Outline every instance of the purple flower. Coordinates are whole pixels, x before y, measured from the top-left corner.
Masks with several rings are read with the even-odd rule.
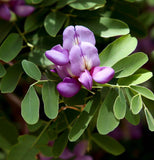
[[[17,15],[23,17],[30,15],[34,10],[34,7],[27,5],[26,6],[24,0],[1,0],[0,3],[0,18],[1,18],[8,21],[11,19],[11,12],[13,12]]]
[[[64,30],[63,35],[63,48],[61,45],[57,45],[52,48],[52,49],[45,52],[46,57],[55,64],[55,70],[59,76],[63,79],[63,82],[61,82],[57,85],[57,89],[62,96],[67,97],[71,97],[78,93],[82,85],[87,89],[92,90],[93,80],[99,83],[103,84],[108,82],[112,79],[114,75],[114,71],[112,68],[108,67],[100,67],[100,62],[97,49],[95,46],[95,38],[93,32],[91,32],[88,28],[81,26],[69,26]]]

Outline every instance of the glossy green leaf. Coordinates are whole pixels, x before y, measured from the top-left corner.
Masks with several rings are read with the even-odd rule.
[[[41,72],[37,66],[38,65],[36,65],[33,63],[29,61],[25,60],[22,61],[22,66],[27,75],[36,80],[40,80],[41,78]]]
[[[108,152],[116,156],[122,154],[125,150],[125,149],[118,141],[111,137],[106,135],[100,135],[97,133],[91,135],[91,139],[100,147],[107,152]]]
[[[4,77],[3,77],[1,82],[0,87],[2,93],[9,93],[13,92],[16,87],[19,80],[23,72],[22,68],[20,64],[21,63],[18,63],[8,68],[7,72]]]
[[[136,71],[148,61],[148,56],[145,54],[141,52],[137,53],[135,53],[121,60],[114,65],[113,68],[114,69],[116,74],[115,75],[116,78],[126,77],[131,75],[136,72]]]
[[[59,136],[58,137],[55,141],[52,148],[52,155],[55,157],[59,157],[62,153],[66,147],[68,140],[68,130],[65,131]]]
[[[10,149],[12,145],[13,145],[17,142],[18,132],[14,125],[6,119],[2,117],[0,119],[0,148],[6,151]],[[11,132],[11,137],[10,135]]]
[[[0,48],[0,59],[6,62],[8,62],[14,59],[18,54],[22,48],[22,39],[20,35],[16,33],[11,33],[5,40],[2,44]]]
[[[125,97],[122,90],[119,91],[119,97],[118,95],[115,101],[113,108],[114,114],[117,119],[123,119],[125,117],[126,109],[126,102]]]
[[[132,89],[143,96],[149,99],[154,100],[154,95],[152,91],[151,92],[148,88],[141,86],[130,86],[131,90]]]
[[[81,113],[79,117],[76,121],[74,125],[73,125],[71,130],[70,131],[69,136],[69,140],[71,141],[75,141],[80,138],[80,137],[84,132],[88,126],[91,120],[95,114],[100,104],[100,96],[98,92],[94,98],[94,100],[89,101],[84,109]]]
[[[101,6],[103,7],[105,5],[106,1],[107,0],[78,0],[70,4],[71,7],[75,9],[82,10],[84,10],[96,7]]]
[[[42,92],[42,96],[44,104],[44,106],[45,114],[46,114],[48,118],[52,119],[56,118],[58,114],[59,104],[59,95],[56,88],[56,84],[53,82],[49,82],[51,81],[44,83],[43,85]]]
[[[63,13],[59,12],[53,12],[49,13],[46,17],[44,22],[44,26],[46,30],[49,35],[55,37],[63,25],[66,19],[66,17]]]
[[[141,111],[142,107],[142,99],[140,95],[138,94],[136,95],[132,98],[130,107],[132,111],[133,114],[137,114]]]
[[[37,122],[39,118],[39,99],[35,90],[33,86],[31,86],[25,96],[23,100],[22,99],[21,108],[21,112],[22,116],[27,123],[29,124],[33,124],[37,123]]]
[[[116,63],[122,59],[126,57],[132,52],[134,51],[137,45],[137,39],[133,37],[129,36],[131,35],[125,35],[127,36],[123,36],[119,38],[110,44],[100,53],[99,57],[101,62],[101,66],[109,66],[111,67]]]
[[[3,65],[0,63],[0,78],[4,76],[6,73],[6,71]]]
[[[154,131],[154,119],[151,114],[147,108],[144,108],[144,111],[148,125],[148,127],[150,131]]]
[[[71,3],[77,1],[75,0],[64,0],[62,1],[58,1],[57,6],[56,4],[56,8],[61,8]]]
[[[132,75],[127,77],[121,78],[118,80],[118,84],[121,85],[135,85],[143,83],[150,79],[153,75],[152,72],[149,71],[144,69],[140,69]]]
[[[15,145],[14,146],[9,153],[8,158],[8,160],[36,160],[36,158],[35,158],[37,153],[39,152],[38,149],[36,149],[33,145],[36,139],[35,137],[28,135],[22,135],[24,136],[20,136],[19,139],[19,143]]]
[[[26,20],[24,24],[24,29],[26,33],[31,32],[37,29],[42,26],[43,26],[43,22],[42,19],[44,19],[45,15],[45,11],[44,10],[40,10],[36,12],[35,12],[26,18]]]
[[[115,129],[119,124],[119,120],[115,118],[113,111],[113,107],[115,100],[117,96],[117,92],[113,89],[111,89],[107,94],[103,102],[99,111],[97,122],[97,128],[99,133],[104,135],[107,134]]]

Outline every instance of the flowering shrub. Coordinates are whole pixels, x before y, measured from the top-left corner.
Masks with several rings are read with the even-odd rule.
[[[154,116],[153,107],[154,103],[153,84],[153,48],[151,44],[153,41],[153,14],[152,1],[136,0],[59,0],[0,0],[0,159],[17,160],[33,160],[62,159],[72,160],[113,159],[117,158],[126,159],[131,159],[135,157],[139,159],[153,159],[153,151],[148,143],[152,141],[150,135],[154,130]],[[148,139],[144,137],[148,134]]]

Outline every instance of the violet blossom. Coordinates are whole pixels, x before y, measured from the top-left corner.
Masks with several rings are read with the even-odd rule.
[[[87,140],[83,140],[81,141],[74,147],[73,151],[71,151],[67,148],[65,148],[63,152],[59,157],[60,159],[65,160],[71,159],[74,158],[74,160],[93,160],[93,158],[91,156],[87,155],[85,155],[88,147],[88,142]],[[54,158],[52,157],[46,157],[42,155],[40,155],[40,160],[51,160]],[[53,144],[52,142],[52,144],[51,147]]]
[[[57,89],[62,96],[67,97],[71,97],[78,93],[82,84],[86,89],[90,90],[92,89],[93,81],[94,80],[95,82],[103,84],[108,82],[112,79],[114,75],[114,71],[111,67],[99,66],[100,62],[97,49],[95,46],[96,41],[93,32],[91,31],[87,28],[86,27],[77,25],[78,26],[69,26],[64,30],[63,35],[63,47],[59,44],[55,46],[49,50],[45,52],[46,57],[55,64],[54,67],[54,71],[64,80],[57,85]]]
[[[0,0],[0,18],[8,21],[11,19],[11,13],[13,12],[17,15],[23,17],[30,15],[34,10],[34,7],[25,4],[24,0]]]

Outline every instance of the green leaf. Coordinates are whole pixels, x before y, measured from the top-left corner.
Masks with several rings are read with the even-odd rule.
[[[94,98],[94,100],[89,101],[84,109],[81,113],[79,117],[75,123],[72,127],[72,129],[70,131],[69,136],[69,140],[71,141],[75,141],[80,138],[80,137],[84,132],[85,130],[88,126],[91,120],[95,114],[100,103],[100,96],[98,92]]]
[[[58,1],[57,6],[56,4],[56,8],[61,8],[71,3],[77,1],[75,0],[64,0],[62,1]]]
[[[107,95],[104,100],[99,111],[97,122],[97,128],[99,133],[104,135],[107,134],[115,129],[119,124],[119,120],[115,118],[114,114],[113,113],[113,107],[115,100],[117,96],[117,92],[113,89],[111,89],[107,94]]]
[[[68,130],[65,131],[59,136],[58,137],[55,141],[52,148],[52,153],[53,157],[54,157],[58,158],[62,153],[66,147],[68,142]]]
[[[33,124],[37,123],[37,122],[39,118],[39,99],[33,86],[31,86],[25,96],[23,100],[22,99],[21,108],[21,112],[22,116],[27,123],[29,124]]]
[[[0,78],[4,76],[6,73],[6,71],[3,65],[0,63]]]
[[[8,62],[14,59],[18,54],[22,48],[22,39],[20,35],[16,33],[11,33],[5,40],[2,44],[0,48],[0,59],[6,62]]]
[[[113,68],[114,69],[116,74],[115,75],[116,78],[126,77],[132,75],[134,73],[142,66],[148,61],[148,59],[147,55],[141,52],[137,53],[135,53],[121,60],[114,65]]]
[[[46,17],[44,22],[44,26],[46,30],[49,35],[55,37],[63,25],[66,19],[66,15],[62,14],[64,13],[58,12],[53,12],[49,13]]]
[[[150,131],[154,131],[154,119],[148,109],[147,109],[145,106],[144,111],[148,125],[148,127]]]
[[[13,92],[16,87],[19,80],[23,72],[22,68],[20,64],[21,63],[18,63],[8,68],[7,72],[3,78],[1,82],[0,87],[2,93],[9,93]]]
[[[142,100],[141,95],[138,94],[134,96],[131,101],[130,109],[131,109],[133,114],[137,114],[141,111],[142,107]]]
[[[59,104],[59,95],[56,88],[56,84],[53,82],[49,82],[51,81],[44,83],[43,85],[42,92],[42,96],[44,104],[44,106],[45,114],[46,114],[48,118],[52,119],[56,118],[58,114]]]
[[[27,2],[25,3],[32,4],[38,4],[42,2],[44,0],[24,0]]]
[[[25,60],[22,61],[22,66],[27,75],[36,80],[40,80],[41,78],[41,73],[38,67],[36,67],[38,66],[33,63],[29,61]]]
[[[119,93],[119,97],[118,95],[117,97],[114,104],[113,108],[114,114],[117,119],[123,119],[125,117],[126,109],[126,102],[125,97],[122,90],[120,89]]]
[[[24,136],[20,136],[19,139],[19,143],[15,145],[14,146],[9,153],[8,158],[8,160],[36,160],[36,154],[39,152],[38,149],[36,149],[33,145],[36,139],[35,137],[28,135],[22,135]]]
[[[101,6],[102,7],[105,5],[106,1],[107,0],[78,0],[74,2],[69,5],[70,6],[75,9],[82,10],[91,9],[92,8]]]
[[[101,62],[101,66],[107,66],[111,67],[116,63],[122,59],[126,57],[132,52],[134,51],[137,45],[137,39],[133,37],[129,36],[131,35],[125,35],[127,36],[123,36],[119,38],[110,44],[100,53],[99,57]]]
[[[0,32],[1,30],[0,35],[0,43],[1,43],[10,31],[12,27],[12,24],[10,22],[2,20],[0,20]]]
[[[107,152],[108,152],[116,156],[122,154],[125,150],[125,148],[117,141],[111,137],[106,135],[100,135],[97,133],[91,135],[91,139],[100,147]]]
[[[0,148],[4,150],[8,150],[7,151],[11,148],[11,146],[17,142],[18,133],[17,130],[13,124],[6,119],[2,117],[0,119]],[[11,137],[10,135],[11,132]]]
[[[118,84],[121,85],[135,85],[143,83],[150,79],[153,75],[152,72],[149,71],[145,69],[140,69],[132,75],[127,77],[121,78],[118,80]]]
[[[149,99],[154,100],[154,96],[153,92],[148,89],[148,88],[141,86],[130,86],[130,88],[143,96]]]

